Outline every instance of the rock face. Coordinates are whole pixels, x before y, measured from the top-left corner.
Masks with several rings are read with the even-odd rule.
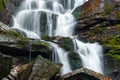
[[[21,79],[19,80],[27,80],[29,77],[29,80],[54,80],[55,76],[60,70],[60,68],[63,66],[60,64],[54,64],[51,62],[45,59],[40,56],[38,56],[34,63],[34,64],[31,65],[31,68],[30,66],[22,73],[20,77]],[[26,74],[30,73],[30,75],[25,76],[23,75],[27,75],[24,73],[28,73]]]
[[[79,69],[74,71],[71,73],[65,74],[67,75],[62,76],[60,80],[112,80],[108,78],[99,73],[93,71],[85,68],[81,69]]]
[[[105,68],[106,72],[112,72],[116,70],[119,72],[120,71],[119,66],[120,68],[120,44],[120,26],[120,1],[118,0],[90,0],[83,5],[82,4],[81,15],[78,21],[76,28],[76,34],[83,37],[86,40],[92,42],[98,42],[102,43],[100,44],[106,47],[103,47],[108,49],[104,49],[105,57]]]
[[[1,80],[1,78],[2,78],[8,75],[12,65],[12,58],[11,57],[7,55],[2,55],[4,54],[0,53],[0,79]]]
[[[3,23],[8,24],[10,23],[11,15],[15,10],[16,6],[17,8],[18,6],[21,2],[22,1],[24,0],[1,0],[0,3],[2,7],[2,9],[0,11],[0,19]]]
[[[105,1],[101,0],[90,0],[87,2],[82,6],[80,19],[79,18],[78,23],[76,27],[76,31],[86,31],[92,27],[98,26],[103,27],[111,25],[119,24],[120,22],[120,15],[119,17],[120,10],[119,12],[120,8],[119,9],[120,5],[119,1],[115,0],[103,0]],[[94,4],[96,5],[93,5]]]

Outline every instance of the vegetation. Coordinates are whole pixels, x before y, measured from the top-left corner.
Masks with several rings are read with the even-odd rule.
[[[102,13],[106,14],[110,12],[114,7],[114,4],[109,4],[111,5],[105,5],[104,8],[104,12]]]
[[[0,12],[3,8],[3,5],[2,0],[0,0]]]
[[[59,45],[67,51],[73,51],[74,47],[71,39],[66,37],[64,38],[63,38],[58,42],[61,42]]]
[[[17,39],[18,47],[21,47],[25,45],[25,44],[29,44],[27,43],[29,42],[27,38],[25,38],[20,34],[14,31],[6,31],[8,30],[4,31],[4,35],[5,34],[9,37],[11,37]]]
[[[108,47],[109,47],[109,50],[107,55],[113,57],[115,59],[119,59],[120,61],[120,44],[119,46],[120,42],[120,35],[117,36],[113,37],[115,36],[111,37],[108,38],[103,40],[102,43],[103,44]]]
[[[73,14],[76,19],[79,19],[80,17],[81,7],[79,7],[74,10],[76,11],[73,11]]]

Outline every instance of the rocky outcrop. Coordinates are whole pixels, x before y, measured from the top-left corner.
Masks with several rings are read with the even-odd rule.
[[[2,54],[3,53],[0,53],[0,80],[1,80],[1,78],[2,78],[8,75],[12,65],[12,58],[10,56]]]
[[[34,64],[30,64],[28,68],[27,66],[27,69],[24,71],[23,72],[20,76],[20,80],[28,80],[26,79],[33,80],[54,80],[55,76],[60,70],[60,68],[63,66],[60,64],[55,64],[45,59],[40,56],[38,56],[36,60],[34,60],[36,61],[32,63]],[[26,72],[28,74],[29,72],[30,75],[26,75]]]
[[[101,74],[85,68],[82,69],[79,69],[74,71],[71,73],[66,74],[63,76],[62,76],[60,80],[112,80],[108,78]]]
[[[11,15],[15,10],[15,8],[19,6],[19,4],[24,0],[1,0],[0,3],[2,7],[2,9],[0,11],[0,19],[3,23],[8,24],[10,24],[11,16]]]
[[[99,26],[100,27],[104,27],[112,25],[118,24],[120,23],[120,19],[119,12],[120,14],[119,9],[120,5],[119,1],[115,0],[103,0],[105,1],[101,0],[94,0],[96,1],[92,0],[89,0],[89,1],[85,3],[85,4],[80,7],[82,7],[81,11],[81,15],[79,19],[77,24],[76,29],[77,32],[82,31],[80,32],[84,31],[83,32],[88,30],[92,28],[93,27]],[[94,4],[96,5],[93,5]]]
[[[118,72],[120,71],[119,66],[120,68],[120,44],[120,36],[119,38],[120,30],[120,1],[118,0],[89,0],[89,1],[85,3],[82,7],[81,14],[80,18],[78,19],[78,23],[76,27],[76,34],[80,36],[81,38],[81,36],[86,40],[90,42],[100,42],[104,49],[105,57],[104,55],[105,63],[105,72],[112,72],[117,70]],[[94,3],[95,5],[92,4]]]

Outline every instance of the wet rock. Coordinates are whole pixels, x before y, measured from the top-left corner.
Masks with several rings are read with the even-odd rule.
[[[60,68],[63,66],[60,64],[55,64],[51,62],[46,59],[45,59],[40,56],[38,56],[36,60],[34,60],[36,61],[32,63],[34,64],[30,64],[28,68],[27,66],[27,68],[24,72],[23,70],[23,74],[22,72],[20,79],[21,78],[20,80],[27,80],[29,77],[29,80],[53,80],[55,76],[60,70]],[[24,74],[25,74],[27,76],[24,76]],[[26,74],[24,73],[28,73]]]
[[[107,74],[107,76],[113,80],[119,80],[120,78],[120,71],[114,71]]]
[[[79,69],[72,72],[73,73],[69,73],[67,74],[62,76],[60,80],[112,80],[108,78],[101,74],[85,68],[82,69]]]
[[[2,78],[8,75],[12,65],[12,58],[10,56],[2,54],[3,53],[0,53],[0,80],[1,80],[1,78]]]
[[[54,39],[52,41],[56,43],[65,50],[68,51],[72,51],[74,48],[73,43],[71,38],[67,37],[63,37],[57,36],[59,37],[55,37],[51,38]]]

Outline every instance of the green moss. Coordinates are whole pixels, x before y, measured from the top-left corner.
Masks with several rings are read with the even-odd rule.
[[[3,5],[2,0],[0,0],[0,12],[3,8]]]
[[[50,37],[47,35],[43,35],[42,38],[42,40],[50,41]]]
[[[18,48],[19,47],[21,47],[27,44],[29,43],[27,42],[29,42],[27,38],[25,38],[20,34],[14,31],[4,31],[4,35],[5,34],[9,37],[15,38],[17,41]]]
[[[70,63],[72,70],[73,70],[77,69],[82,68],[82,62],[81,61],[78,53],[74,52],[70,51],[72,52],[69,52],[68,56],[69,56]]]
[[[95,28],[94,31],[95,34],[103,34],[103,29],[98,27],[99,28]]]
[[[43,41],[39,41],[33,44],[35,44],[42,45],[48,47],[49,47],[49,44]]]
[[[73,14],[76,19],[79,19],[80,17],[81,7],[76,8],[73,12]]]
[[[117,36],[113,37],[115,36],[111,37],[106,38],[108,39],[103,39],[102,43],[104,44],[115,45],[119,45],[120,43],[120,35]]]
[[[103,45],[108,47],[109,49],[108,53],[107,54],[107,55],[113,57],[111,58],[120,60],[120,44],[119,46],[120,42],[120,36],[119,35],[114,37],[110,37],[106,39],[105,39],[102,41],[101,41]]]
[[[106,14],[110,12],[114,7],[114,4],[109,4],[111,5],[105,5],[104,8],[104,12],[102,13]]]
[[[72,40],[70,38],[66,37],[67,38],[63,38],[59,41],[63,43],[60,44],[59,45],[67,51],[73,51],[74,48]]]

